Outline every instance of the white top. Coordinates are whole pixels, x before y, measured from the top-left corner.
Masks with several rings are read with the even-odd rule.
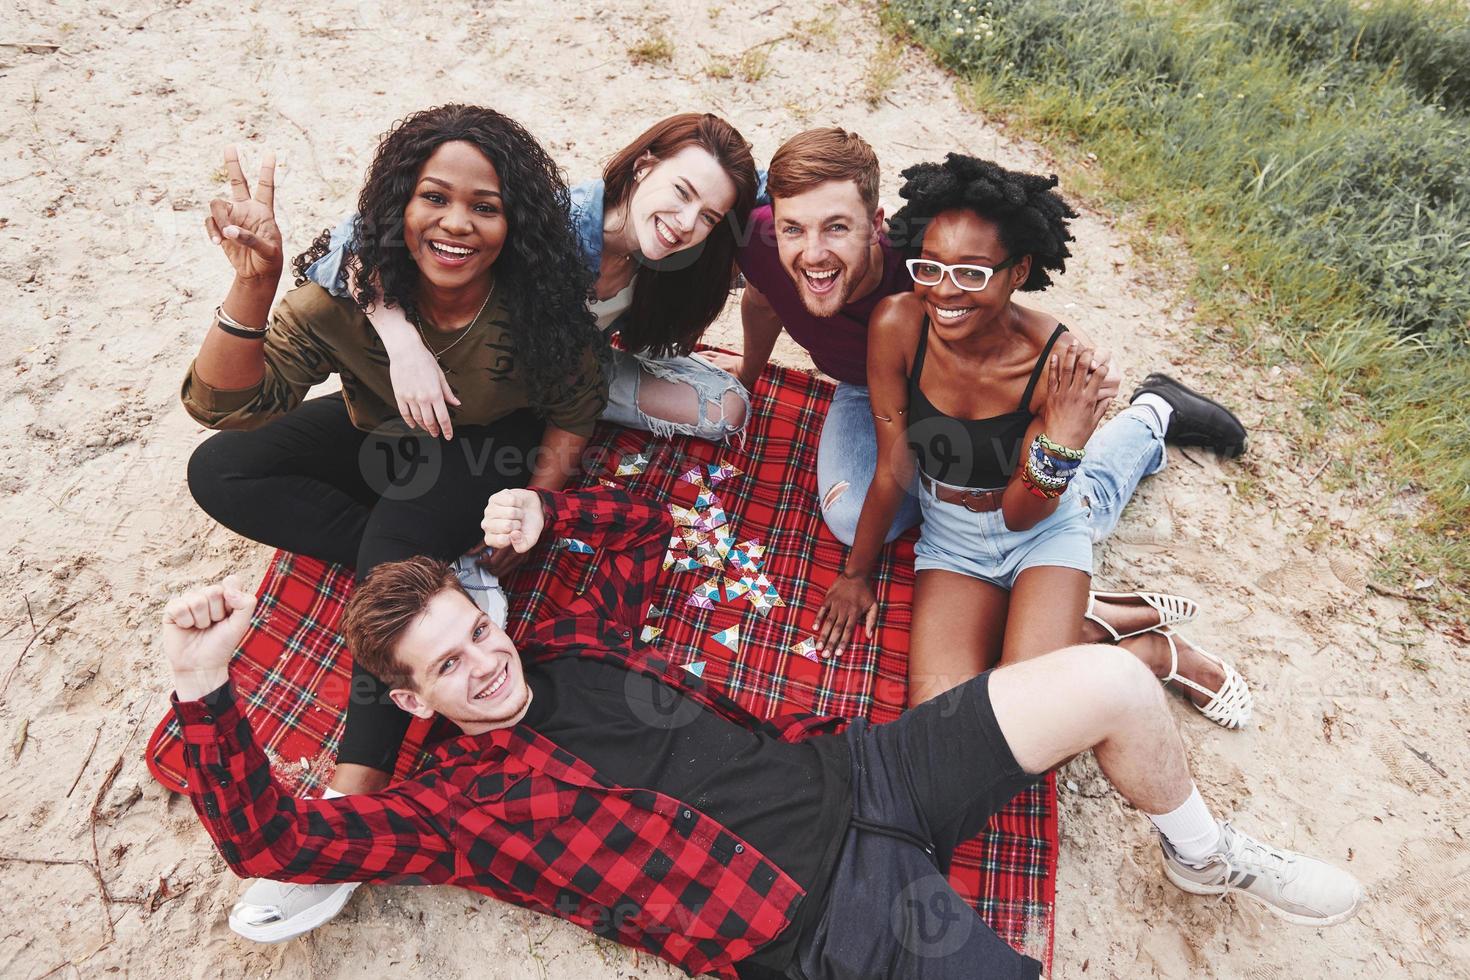
[[[632,306],[634,283],[629,284],[609,299],[590,302],[587,307],[595,316],[598,329],[604,331],[620,316]]]

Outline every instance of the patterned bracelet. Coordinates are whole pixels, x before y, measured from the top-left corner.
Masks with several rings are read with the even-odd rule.
[[[1060,492],[1064,490],[1070,482],[1071,475],[1052,475],[1035,466],[1033,461],[1028,459],[1022,475],[1032,483],[1039,487]]]
[[[1080,461],[1072,460],[1060,460],[1048,454],[1043,450],[1038,441],[1033,441],[1030,453],[1030,461],[1037,472],[1054,479],[1070,479],[1080,466]]]
[[[1022,481],[1030,493],[1042,499],[1055,499],[1061,496],[1067,487],[1065,483],[1059,488],[1044,486],[1037,481],[1028,460],[1021,474]]]
[[[1063,446],[1050,439],[1045,433],[1040,433],[1036,440],[1045,451],[1053,456],[1066,460],[1080,461],[1086,456],[1085,449],[1074,449]]]

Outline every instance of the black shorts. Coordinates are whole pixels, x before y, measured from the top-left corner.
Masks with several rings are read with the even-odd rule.
[[[1035,980],[1042,965],[1003,942],[950,885],[945,875],[956,846],[977,834],[992,815],[1041,777],[1022,771],[999,729],[988,695],[988,672],[908,711],[894,722],[875,726],[856,720],[844,735],[852,755],[853,817],[834,869],[824,911],[787,973],[796,980],[865,980],[876,977],[933,980],[994,978]]]

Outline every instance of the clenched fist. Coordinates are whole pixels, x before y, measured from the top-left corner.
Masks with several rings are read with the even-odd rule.
[[[215,585],[193,589],[171,600],[165,607],[162,630],[164,651],[172,670],[177,697],[182,701],[195,700],[221,686],[228,678],[228,666],[248,628],[255,605],[255,597],[241,588],[238,578],[232,575]]]
[[[504,489],[489,498],[482,523],[487,547],[499,550],[509,547],[516,553],[526,553],[536,544],[544,528],[544,511],[540,497],[535,491],[524,489]]]

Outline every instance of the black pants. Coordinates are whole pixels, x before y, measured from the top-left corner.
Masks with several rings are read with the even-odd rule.
[[[853,814],[834,871],[821,918],[803,943],[786,975],[797,980],[867,980],[878,977],[911,980],[1037,980],[1041,963],[1014,950],[994,932],[950,885],[945,875],[956,846],[978,833],[992,815],[1040,777],[1022,771],[998,726],[988,697],[988,672],[910,710],[892,722],[875,726],[857,718],[843,735],[852,754]]]
[[[242,536],[285,550],[353,568],[361,578],[381,563],[422,555],[453,561],[480,541],[480,523],[488,497],[500,489],[527,485],[532,452],[539,443],[544,425],[530,410],[521,410],[486,426],[456,426],[454,441],[445,442],[396,424],[369,434],[352,425],[340,393],[306,401],[295,410],[252,431],[221,431],[196,448],[188,465],[188,483],[195,499],[210,516]],[[411,717],[392,704],[385,686],[356,665],[338,760],[391,772]]]

